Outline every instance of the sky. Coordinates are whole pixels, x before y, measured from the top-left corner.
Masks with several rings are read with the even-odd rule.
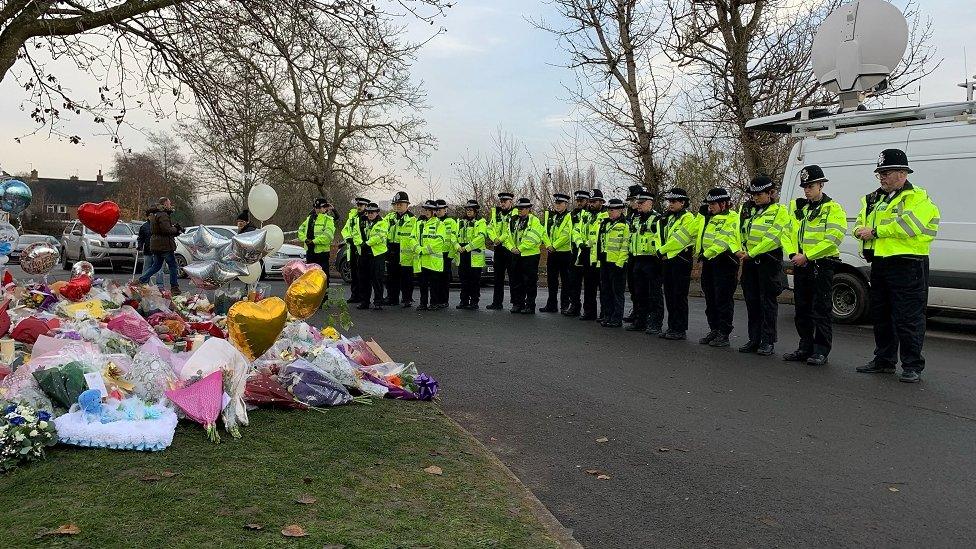
[[[429,131],[439,139],[438,149],[432,152],[422,175],[404,174],[406,190],[419,198],[427,196],[428,182],[440,195],[449,195],[455,179],[455,161],[490,148],[492,138],[500,129],[518,138],[537,162],[544,165],[555,144],[573,129],[568,114],[573,110],[562,84],[575,81],[570,70],[558,66],[566,59],[553,36],[532,26],[531,19],[555,17],[551,5],[534,0],[459,0],[440,23],[447,31],[434,39],[422,52],[413,71],[415,78],[424,81],[429,109],[424,113]],[[92,180],[99,169],[109,170],[115,150],[107,137],[92,135],[97,129],[84,123],[68,126],[86,138],[82,146],[42,134],[23,138],[19,145],[13,139],[32,131],[29,113],[21,111],[23,92],[10,77],[0,83],[0,167],[11,174],[37,168],[42,176],[63,177],[74,175]],[[922,103],[964,100],[964,90],[955,85],[976,74],[976,43],[971,30],[976,27],[976,10],[972,10],[972,0],[923,0],[921,12],[932,19],[937,55],[944,58],[941,66],[922,82]],[[137,114],[132,118],[139,127],[153,130],[168,129],[177,117],[156,121],[146,114]],[[136,130],[125,131],[125,145],[138,150],[145,140]],[[969,69],[964,68],[964,51],[968,47]],[[905,0],[895,0],[895,4],[903,7]]]

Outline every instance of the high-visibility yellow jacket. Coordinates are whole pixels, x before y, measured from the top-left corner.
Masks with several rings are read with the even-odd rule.
[[[312,240],[312,249],[308,251],[314,253],[324,253],[331,250],[331,244],[334,237],[335,229],[335,222],[333,217],[328,214],[312,214],[303,221],[298,230],[298,238],[306,248],[309,247],[305,244],[308,240]],[[308,229],[311,225],[311,231]]]
[[[630,242],[630,230],[628,220],[623,216],[611,220],[608,216],[601,221],[597,230],[597,245],[591,248],[591,264],[602,266],[602,256],[605,255],[606,261],[622,268],[625,264],[629,256]]]
[[[571,215],[573,226],[573,232],[572,243],[574,247],[586,246],[586,233],[589,221],[592,216],[588,209],[573,209]]]
[[[671,259],[694,246],[699,230],[699,226],[702,220],[699,215],[685,209],[679,212],[668,212],[664,217],[661,239],[662,243],[658,250],[659,254]]]
[[[791,215],[785,206],[775,203],[760,207],[748,202],[740,210],[740,235],[744,251],[751,257],[781,249],[787,252],[793,249],[792,238],[792,226]]]
[[[474,219],[461,219],[458,223],[458,242],[462,252],[469,252],[471,255],[471,267],[478,268],[485,266],[485,250],[487,239],[487,222],[483,219],[478,218]]]
[[[445,243],[447,239],[446,229],[440,219],[432,217],[418,223],[418,241],[417,252],[420,259],[420,267],[437,272],[443,272],[445,266],[443,254],[446,250]]]
[[[378,218],[373,221],[366,220],[363,225],[363,231],[366,236],[364,243],[361,246],[361,252],[365,253],[367,246],[374,256],[385,254],[388,248],[388,238],[389,226],[385,218]]]
[[[896,192],[890,197],[880,189],[862,198],[862,206],[854,228],[855,232],[862,227],[875,229],[877,237],[872,240],[862,241],[865,258],[907,255],[927,256],[930,252],[931,243],[937,236],[940,220],[940,211],[930,198],[925,190],[910,183],[906,183],[904,188]]]
[[[568,210],[562,213],[558,213],[554,211],[545,211],[543,223],[551,246],[557,252],[567,252],[572,250],[574,230],[572,216]]]
[[[509,238],[512,245],[512,249],[518,249],[521,256],[527,256],[538,255],[541,251],[541,247],[545,246],[549,246],[549,240],[546,234],[545,229],[538,217],[533,214],[523,217],[517,215],[510,220],[508,232],[510,236]]]
[[[839,249],[847,228],[847,215],[842,206],[825,194],[817,204],[812,204],[804,198],[794,199],[789,210],[793,212],[791,238],[789,253],[802,253],[810,260],[839,256]]]
[[[518,215],[515,209],[504,211],[497,207],[493,207],[490,211],[487,226],[487,231],[488,239],[493,242],[497,241],[499,246],[502,246],[510,250],[512,249],[511,236],[509,233],[509,221]]]
[[[590,257],[585,259],[589,261],[590,265],[597,266],[598,264],[592,254],[592,250],[597,246],[600,226],[603,220],[609,217],[608,211],[604,210],[597,212],[591,211],[585,229],[585,245],[591,250]]]
[[[416,257],[416,240],[417,224],[418,218],[408,211],[399,216],[396,212],[391,212],[384,218],[387,222],[389,226],[388,241],[399,245],[399,257],[398,261],[400,266],[412,266]]]
[[[657,250],[660,246],[661,216],[653,211],[645,215],[639,214],[631,219],[630,224],[630,252],[631,256],[653,256],[657,254]]]
[[[705,215],[696,242],[695,254],[705,259],[712,259],[724,253],[735,254],[741,250],[740,229],[740,221],[738,211],[730,210],[725,212],[713,215]]]
[[[445,252],[448,253],[449,258],[456,262],[459,257],[458,242],[458,223],[457,219],[445,216],[446,217],[439,218],[441,223],[444,227],[445,235]]]
[[[360,225],[365,218],[365,214],[360,213],[357,208],[352,208],[348,213],[347,219],[341,231],[342,238],[347,242],[346,251],[347,260],[350,260],[353,248],[358,249],[363,241]],[[351,240],[352,246],[348,245]]]

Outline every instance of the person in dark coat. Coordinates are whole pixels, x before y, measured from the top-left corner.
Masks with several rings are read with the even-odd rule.
[[[237,218],[236,223],[238,230],[238,234],[242,234],[255,231],[257,230],[257,227],[251,222],[250,217],[249,210],[245,209],[239,214]]]
[[[164,197],[159,199],[157,210],[150,217],[150,240],[149,249],[153,256],[153,262],[149,270],[142,275],[139,280],[141,284],[147,284],[153,275],[161,271],[165,262],[169,269],[170,281],[170,288],[173,295],[179,295],[181,291],[178,284],[179,269],[175,258],[176,242],[175,237],[183,232],[183,228],[179,225],[173,223],[171,216],[174,210],[172,202],[169,198]]]
[[[137,239],[137,245],[138,251],[143,257],[143,265],[142,274],[145,274],[151,268],[153,260],[153,255],[150,249],[151,227],[151,218],[158,210],[154,207],[146,210],[145,215],[145,221],[139,228]],[[161,290],[164,286],[163,271],[156,272],[156,284]]]

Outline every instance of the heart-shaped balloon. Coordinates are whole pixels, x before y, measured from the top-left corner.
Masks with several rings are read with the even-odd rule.
[[[305,320],[314,315],[320,307],[328,289],[328,278],[322,269],[308,271],[302,275],[290,285],[286,291],[285,300],[288,310],[294,317]]]
[[[81,276],[70,279],[70,281],[61,288],[60,293],[62,296],[74,302],[81,301],[88,293],[91,289],[92,285],[92,279],[86,276]]]
[[[84,203],[78,209],[78,217],[84,226],[96,233],[104,237],[118,222],[120,218],[120,211],[118,205],[111,201],[105,201],[97,204],[91,203]]]
[[[307,263],[300,259],[294,259],[287,262],[282,269],[282,275],[286,284],[290,286],[293,282],[306,273],[313,270],[322,270],[321,266],[313,263],[311,264]]]
[[[52,283],[49,286],[53,294],[60,295],[61,290],[69,283],[66,281],[56,281]]]
[[[284,328],[287,317],[287,308],[285,303],[281,298],[271,297],[256,303],[248,301],[240,301],[231,306],[227,316],[228,338],[240,351],[252,361],[264,354],[274,343]]]

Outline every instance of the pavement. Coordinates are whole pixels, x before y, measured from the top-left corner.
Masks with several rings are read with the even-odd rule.
[[[738,301],[732,349],[711,349],[694,341],[705,332],[703,300],[691,298],[691,341],[673,342],[555,315],[512,315],[505,311],[412,310],[351,311],[355,325],[350,332],[377,339],[394,359],[414,362],[440,379],[442,409],[487,445],[586,547],[973,547],[976,534],[976,373],[972,359],[976,346],[971,320],[931,319],[938,336],[926,340],[927,367],[920,385],[900,384],[895,376],[855,374],[854,368],[870,360],[874,342],[869,326],[835,326],[834,347],[828,367],[818,368],[782,362],[780,355],[796,348],[792,306],[780,305],[778,357],[739,354],[734,348],[743,342],[745,307]],[[282,293],[284,284],[276,282],[272,290]]]

